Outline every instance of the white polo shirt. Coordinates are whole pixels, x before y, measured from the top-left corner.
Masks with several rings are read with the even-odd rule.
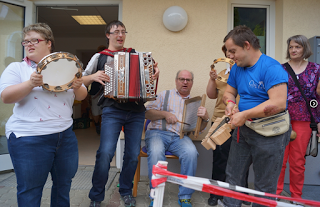
[[[6,136],[8,139],[12,132],[15,133],[16,137],[46,135],[61,132],[69,128],[73,123],[72,115],[73,111],[72,108],[75,96],[72,88],[65,92],[56,93],[45,90],[41,87],[36,87],[24,98],[15,104],[13,110],[13,114],[6,123]],[[24,82],[30,79],[31,74],[36,70],[36,64],[30,60],[28,65],[25,61],[20,62],[15,62],[10,64],[1,75],[0,82],[0,97],[2,92],[6,87]]]

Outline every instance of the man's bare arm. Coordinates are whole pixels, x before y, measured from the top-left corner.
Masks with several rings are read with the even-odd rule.
[[[276,114],[286,109],[287,93],[287,84],[285,83],[281,83],[272,87],[268,90],[268,94],[269,98],[268,100],[251,109],[247,110],[237,113],[232,116],[231,123],[236,126],[242,126],[245,122],[247,119],[265,117]]]
[[[238,93],[236,89],[229,85],[227,85],[227,86],[224,93],[223,97],[223,101],[226,105],[225,112],[226,115],[231,115],[233,109],[236,102],[236,97]]]

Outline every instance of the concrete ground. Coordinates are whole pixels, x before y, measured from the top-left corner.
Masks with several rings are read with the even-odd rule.
[[[77,182],[85,182],[75,178],[82,172],[93,172],[93,166],[79,166],[77,174],[73,181],[73,186],[70,192],[71,207],[89,207],[90,201],[88,194],[91,187],[91,176],[87,176],[87,186],[83,187],[83,184]],[[17,207],[16,190],[15,183],[10,183],[15,180],[15,175],[13,171],[8,171],[0,173],[0,207]],[[124,203],[120,198],[117,185],[118,185],[119,173],[115,173],[114,178],[105,194],[105,199],[102,203],[101,207],[124,207]],[[149,196],[149,184],[147,176],[141,176],[141,180],[138,186],[138,194],[136,198],[136,207],[145,207],[149,206],[150,201]],[[163,207],[179,207],[177,193],[178,195],[178,186],[174,184],[168,183],[166,185]],[[194,207],[203,207],[207,206],[207,200],[210,194],[201,192],[195,192],[192,197],[192,202]],[[50,207],[50,194],[51,190],[46,184],[44,188],[42,198],[41,207]]]
[[[90,201],[88,194],[91,187],[91,179],[94,167],[92,166],[79,166],[78,171],[73,181],[70,193],[71,207],[89,207]],[[16,190],[15,175],[13,171],[0,172],[0,207],[17,207]],[[102,203],[101,207],[124,207],[124,204],[120,197],[118,190],[119,169],[111,168],[110,173],[110,180],[107,184],[108,189],[105,195],[105,199]],[[147,176],[142,176],[138,186],[138,194],[136,198],[136,207],[148,207],[150,202],[149,195],[149,182]],[[164,207],[179,207],[177,193],[178,195],[178,185],[170,183],[166,183],[163,204]],[[210,206],[206,203],[210,195],[208,193],[196,191],[192,196],[192,201],[193,207],[205,207]],[[50,178],[49,178],[44,188],[42,198],[41,207],[50,207],[50,195],[51,189]]]

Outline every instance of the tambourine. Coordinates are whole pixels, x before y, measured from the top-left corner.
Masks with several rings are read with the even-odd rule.
[[[212,66],[211,64],[211,69],[215,68],[214,67],[214,63],[215,64],[219,62],[225,62],[230,64],[230,67],[232,67],[235,63],[232,59],[228,58],[219,58],[214,60]]]
[[[70,53],[66,52],[56,52],[48,55],[41,59],[37,66],[37,73],[43,75],[43,83],[42,88],[53,92],[61,92],[66,91],[71,88],[74,81],[82,76],[82,69],[83,65],[76,56]]]

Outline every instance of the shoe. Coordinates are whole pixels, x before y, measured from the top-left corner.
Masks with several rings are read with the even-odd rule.
[[[100,207],[101,205],[101,201],[92,201],[91,200],[90,205],[89,207]]]
[[[208,200],[208,205],[211,206],[216,206],[218,203],[218,198],[211,194]]]
[[[178,202],[181,207],[192,207],[191,203],[191,199],[179,199]]]
[[[226,207],[226,205],[224,205],[224,204],[219,198],[218,203],[218,207]]]
[[[296,202],[294,201],[290,201],[290,203],[298,206],[304,207],[304,205]]]
[[[136,202],[135,199],[132,195],[124,195],[126,196],[121,196],[122,201],[123,200],[126,207],[130,207],[135,206]]]
[[[151,204],[150,202],[149,207],[153,207],[153,201],[155,200],[151,200]]]
[[[249,205],[250,207],[251,203],[252,202],[246,201],[242,201],[242,204],[247,205]]]

